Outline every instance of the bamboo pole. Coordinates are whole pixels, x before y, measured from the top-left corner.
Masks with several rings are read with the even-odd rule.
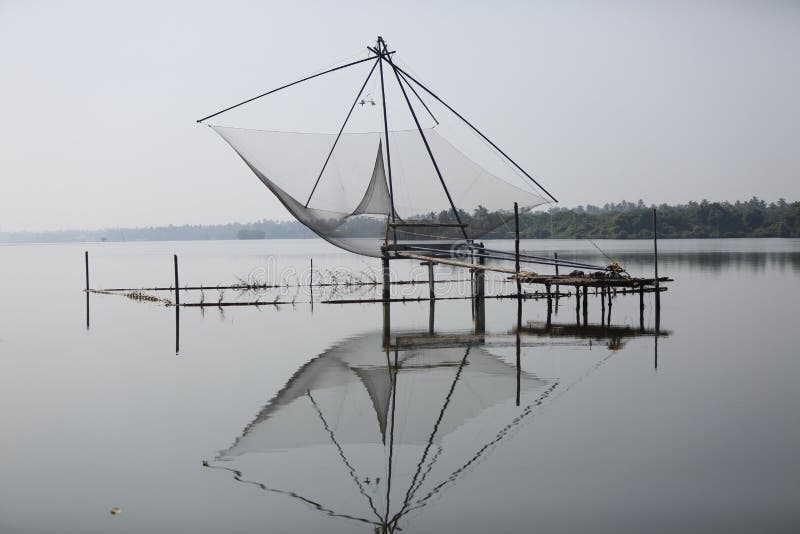
[[[606,311],[605,296],[606,290],[604,286],[601,286],[600,289],[601,311],[601,325],[605,325],[605,317]]]
[[[87,292],[90,290],[89,271],[89,264],[88,251],[85,251],[85,288]]]
[[[557,252],[554,252],[555,268],[555,275],[559,277],[559,271],[558,256]],[[557,296],[559,293],[559,287],[557,283],[555,292]]]
[[[174,254],[174,274],[175,296],[175,302],[176,306],[180,306],[179,287],[179,279],[178,262],[178,258],[176,254]]]
[[[389,261],[388,248],[385,244],[382,248],[382,269],[383,287],[382,296],[384,301],[388,302],[390,297],[390,272]]]
[[[548,329],[551,325],[552,317],[552,301],[551,288],[550,284],[545,284],[547,299],[547,322],[546,322]]]
[[[657,322],[660,320],[660,288],[658,272],[658,257],[657,234],[657,211],[655,207],[653,209],[653,235],[654,257],[654,268],[655,290],[656,295],[655,299],[656,317]]]
[[[588,323],[588,287],[583,285],[583,322],[585,327]]]
[[[522,295],[521,285],[521,281],[519,276],[520,270],[520,248],[519,215],[518,204],[516,201],[514,204],[515,230],[515,271],[517,275],[516,280],[517,291],[518,295]]]
[[[434,283],[434,264],[431,262],[427,262],[428,273],[429,287],[429,296],[431,300],[435,299]]]

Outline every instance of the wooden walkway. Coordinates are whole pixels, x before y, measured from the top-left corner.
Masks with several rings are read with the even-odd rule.
[[[513,268],[484,264],[480,264],[446,258],[423,255],[404,251],[396,253],[396,257],[459,267],[476,270],[502,273],[511,275],[515,279],[519,279],[521,283],[542,285],[546,286],[605,287],[640,289],[653,291],[657,285],[655,278],[644,278],[607,276],[577,275],[568,274],[564,275],[541,275],[537,273],[522,270],[518,272]],[[668,277],[658,277],[658,283],[675,281]],[[667,288],[659,288],[663,291]]]

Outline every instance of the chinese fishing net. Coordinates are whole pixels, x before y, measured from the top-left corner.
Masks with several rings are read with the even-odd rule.
[[[547,194],[507,158],[437,100],[386,60],[372,59],[273,93],[251,105],[226,113],[226,122],[269,125],[269,129],[209,124],[296,219],[324,239],[345,250],[368,256],[380,256],[384,241],[391,243],[455,243],[479,238],[508,224],[516,201],[522,212],[547,202]],[[386,123],[382,105],[386,103]]]

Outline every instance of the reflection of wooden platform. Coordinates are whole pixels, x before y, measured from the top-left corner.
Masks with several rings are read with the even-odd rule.
[[[671,331],[659,329],[658,332],[654,329],[636,328],[628,326],[609,326],[592,324],[583,326],[579,325],[555,324],[548,326],[544,323],[538,322],[529,322],[528,326],[518,329],[521,334],[539,337],[548,337],[552,338],[567,337],[585,339],[589,338],[596,339],[612,339],[639,337],[651,337],[655,336],[664,337],[671,335]]]
[[[640,328],[628,326],[608,326],[593,324],[584,326],[578,325],[555,324],[548,327],[546,323],[530,322],[524,327],[515,327],[504,333],[474,333],[470,332],[450,333],[409,332],[393,336],[392,350],[412,350],[428,348],[442,348],[488,344],[494,346],[513,346],[518,332],[522,337],[521,346],[544,346],[559,343],[525,342],[524,337],[534,337],[538,338],[606,341],[617,343],[624,339],[640,337],[669,337],[672,331]]]

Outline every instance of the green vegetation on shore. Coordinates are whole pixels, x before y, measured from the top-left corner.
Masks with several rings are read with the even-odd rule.
[[[681,205],[658,205],[658,232],[660,237],[669,238],[771,237],[800,237],[800,202],[789,203],[782,199],[769,204],[755,197],[745,202],[710,202],[705,200]],[[621,239],[652,238],[652,208],[639,203],[624,202],[617,204],[608,204],[602,207],[588,206],[571,209],[554,208],[546,212],[529,212],[521,217],[521,235],[527,238],[606,238]]]
[[[800,202],[787,202],[782,199],[770,204],[755,197],[745,202],[710,202],[705,200],[681,205],[658,205],[659,237],[666,238],[773,237],[800,237]],[[313,233],[297,221],[262,220],[254,223],[236,223],[212,225],[191,225],[117,229],[0,233],[0,242],[13,243],[40,243],[106,241],[143,241],[305,238],[316,237]],[[591,205],[574,208],[553,207],[547,211],[534,211],[521,214],[521,237],[526,238],[538,238],[649,239],[652,235],[652,206],[647,206],[641,201],[634,203],[625,201],[615,204],[607,204],[601,207]],[[490,220],[494,227],[501,215],[480,209],[471,214],[460,212],[461,219],[473,228],[485,227]],[[484,236],[488,238],[507,238],[513,236],[511,221]],[[452,218],[451,212],[425,218],[447,220]],[[508,221],[508,214],[502,214],[503,218]]]

